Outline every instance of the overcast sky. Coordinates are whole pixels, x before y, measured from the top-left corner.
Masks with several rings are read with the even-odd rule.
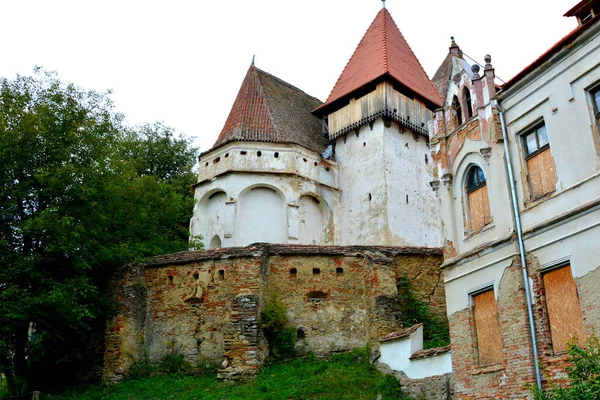
[[[5,0],[0,2],[2,15],[1,30],[0,77],[13,78],[16,74],[29,75],[35,65],[58,71],[61,79],[98,90],[112,89],[117,109],[126,115],[129,123],[135,124],[160,120],[189,136],[194,136],[201,150],[209,149],[220,132],[254,54],[256,66],[292,84],[324,101],[366,30],[381,7],[380,0],[311,0],[289,1],[261,0],[196,1],[186,0],[155,1],[145,0],[72,0]],[[577,21],[563,16],[578,0],[506,0],[499,2],[452,0],[387,0],[386,6],[430,78],[446,55],[452,34],[465,53],[482,63],[485,54],[490,53],[497,75],[507,81],[575,27]]]

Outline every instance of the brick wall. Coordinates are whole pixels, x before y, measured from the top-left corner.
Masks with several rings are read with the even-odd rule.
[[[535,380],[529,327],[524,288],[522,282],[522,275],[519,258],[514,258],[511,266],[506,269],[498,286],[497,300],[498,312],[503,344],[503,363],[486,367],[478,367],[477,346],[473,318],[471,309],[464,309],[449,316],[455,386],[456,396],[461,399],[498,399],[529,398],[531,386],[535,385]],[[544,292],[539,264],[535,257],[528,255],[528,273],[533,283],[533,306],[538,347],[538,357],[542,373],[542,382],[545,388],[549,386],[549,379],[555,383],[567,383],[565,368],[567,364],[567,357],[565,353],[555,354],[553,350]],[[584,323],[584,333],[589,335],[598,324],[598,306],[599,296],[596,289],[600,283],[600,268],[583,277],[576,279]]]
[[[201,252],[187,252],[153,258],[146,264],[125,267],[111,282],[109,294],[120,305],[107,326],[104,377],[105,381],[116,381],[126,376],[134,361],[147,357],[152,361],[157,361],[170,352],[177,352],[192,364],[220,364],[219,378],[223,380],[243,379],[255,375],[266,354],[266,344],[257,323],[266,297],[275,294],[287,305],[290,324],[299,332],[298,350],[320,354],[349,350],[369,344],[376,345],[380,337],[401,327],[396,284],[398,277],[406,274],[413,280],[415,291],[432,304],[435,313],[445,316],[445,306],[440,249],[347,246],[341,247],[254,244],[243,248],[220,249]]]

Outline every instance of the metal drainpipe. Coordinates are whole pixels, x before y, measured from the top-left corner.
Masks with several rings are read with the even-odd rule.
[[[502,131],[504,144],[506,167],[508,172],[512,204],[517,234],[518,243],[521,261],[522,276],[525,289],[531,340],[533,352],[534,366],[536,377],[537,388],[542,391],[541,376],[540,369],[538,360],[537,343],[533,314],[533,309],[531,299],[531,291],[529,283],[529,279],[526,267],[526,261],[520,216],[513,172],[510,154],[508,146],[508,136],[503,112],[497,100],[495,106],[498,109]]]

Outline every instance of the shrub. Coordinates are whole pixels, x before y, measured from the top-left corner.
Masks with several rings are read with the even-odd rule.
[[[407,327],[412,326],[418,323],[423,323],[424,347],[426,349],[450,345],[449,328],[446,318],[432,314],[430,307],[425,301],[419,298],[412,287],[410,279],[406,276],[401,276],[398,281],[398,289],[400,297],[402,317],[402,323]]]
[[[536,400],[591,400],[600,399],[600,340],[594,332],[586,341],[585,348],[573,342],[568,345],[568,358],[570,365],[566,369],[571,387],[566,387],[556,384],[552,384],[549,390],[542,392],[536,387],[532,391]]]
[[[269,347],[269,357],[271,361],[278,361],[293,358],[297,355],[295,347],[296,337],[296,331],[289,326],[286,307],[278,297],[272,296],[266,303],[264,308],[261,313],[260,321],[260,325],[267,340]]]

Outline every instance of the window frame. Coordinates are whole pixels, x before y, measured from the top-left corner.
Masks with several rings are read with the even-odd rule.
[[[588,91],[587,89],[592,106],[593,115],[596,126],[600,125],[600,83],[593,85]]]
[[[545,123],[542,120],[532,127],[528,129],[520,135],[522,137],[524,152],[525,150],[525,160],[529,160],[547,149],[551,147],[550,146],[547,130]],[[531,135],[535,135],[536,147],[535,151],[529,152],[527,137]],[[544,128],[547,142],[544,145],[540,146],[539,134],[538,133],[541,128]]]
[[[556,167],[552,153],[551,148],[547,125],[544,118],[542,116],[517,134],[520,147],[523,162],[524,182],[523,184],[526,195],[526,203],[534,203],[546,198],[556,192],[556,182],[558,178]],[[530,163],[531,161],[546,151],[550,151],[549,156],[552,162],[554,179],[554,185],[551,190],[545,191],[543,190],[545,183],[543,179],[548,175],[540,173],[540,185],[542,186],[536,194],[535,185],[532,178],[532,169]],[[536,149],[530,152],[527,143],[527,139],[531,134],[535,135],[535,141]],[[547,142],[540,146],[540,137],[539,130],[544,127],[545,138]]]
[[[463,208],[466,221],[465,228],[465,237],[467,238],[482,231],[489,226],[493,224],[491,209],[489,198],[489,190],[486,190],[486,198],[488,214],[483,216],[483,225],[476,228],[473,227],[473,211],[471,208],[471,200],[470,195],[485,187],[487,188],[487,177],[483,168],[477,163],[472,163],[466,167],[462,186],[463,196]],[[472,187],[468,186],[471,176],[477,168],[483,176],[483,181],[480,181],[476,186]]]
[[[502,334],[502,330],[500,326],[500,318],[497,299],[496,298],[496,289],[493,282],[481,286],[474,290],[468,292],[472,323],[472,331],[473,343],[476,354],[476,363],[479,368],[486,368],[505,363],[504,348],[504,340]],[[500,359],[490,363],[482,363],[481,354],[481,349],[480,344],[489,344],[489,342],[480,339],[476,317],[476,297],[484,294],[490,292],[495,304],[495,318],[498,328],[498,339],[500,347]]]
[[[573,269],[570,260],[568,261],[564,261],[541,269],[539,273],[540,280],[544,291],[544,302],[545,322],[548,324],[549,334],[550,349],[554,355],[559,355],[567,352],[567,345],[568,341],[564,343],[559,343],[552,328],[551,311],[548,305],[548,287],[546,279],[545,281],[547,275],[554,273],[559,270],[567,268],[569,271],[570,276],[575,289],[575,296],[576,304],[578,305],[579,317],[581,337],[578,337],[579,344],[583,346],[585,339],[585,333],[583,311],[581,304],[578,285],[573,274]],[[564,347],[563,349],[557,349],[558,345]]]

